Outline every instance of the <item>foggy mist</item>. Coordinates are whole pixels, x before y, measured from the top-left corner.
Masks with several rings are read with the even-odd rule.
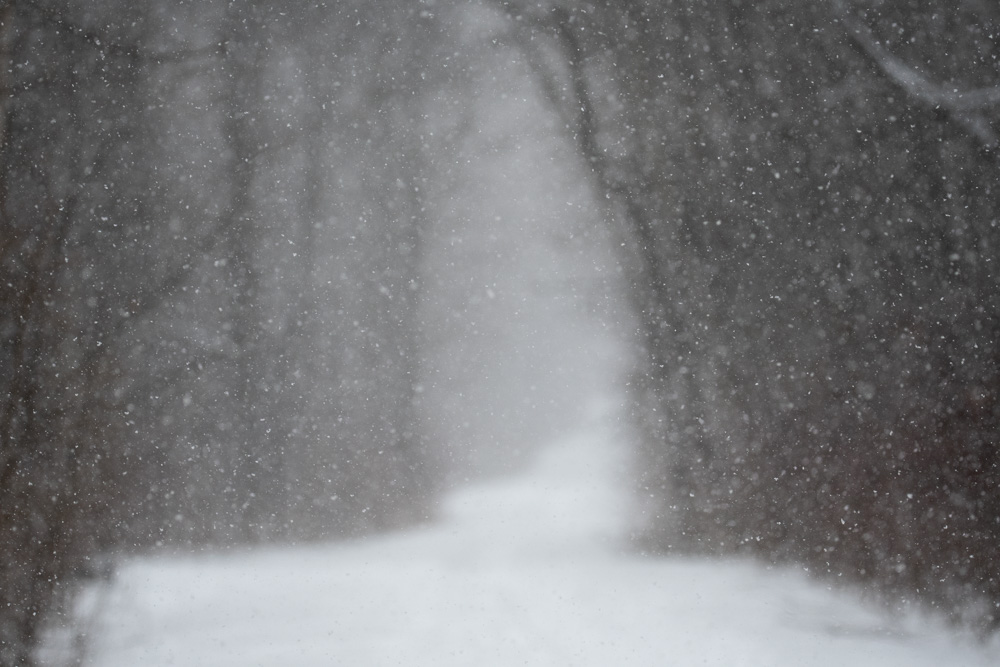
[[[984,2],[631,0],[615,3],[562,0],[332,0],[278,5],[252,0],[0,0],[0,666],[83,665],[575,664],[988,665],[1000,660],[1000,301],[997,152],[1000,142],[1000,8]]]

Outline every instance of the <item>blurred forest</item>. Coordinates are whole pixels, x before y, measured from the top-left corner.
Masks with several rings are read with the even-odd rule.
[[[650,548],[713,554],[751,552],[773,562],[801,562],[817,573],[858,581],[895,599],[921,599],[983,630],[1000,626],[1000,460],[998,456],[1000,333],[997,190],[1000,89],[1000,5],[972,0],[951,3],[898,0],[849,1],[613,2],[502,3],[543,89],[562,114],[629,248],[635,308],[642,318],[647,357],[633,384],[636,419],[644,425],[639,493],[648,501],[645,540]]]
[[[1000,462],[997,451],[1000,344],[997,193],[1000,90],[1000,5],[979,0],[653,1],[327,2],[0,0],[0,665],[29,665],[43,625],[62,612],[79,581],[104,574],[113,554],[176,546],[214,546],[354,535],[426,519],[449,471],[421,419],[423,338],[417,318],[427,265],[426,235],[445,196],[459,139],[477,133],[465,111],[490,53],[502,53],[529,79],[555,121],[544,127],[572,143],[588,187],[619,244],[644,351],[630,382],[634,418],[641,432],[637,495],[644,500],[642,548],[711,554],[748,553],[864,584],[891,599],[920,599],[983,631],[1000,626]],[[458,25],[478,21],[477,45],[463,42]]]
[[[264,2],[39,2],[7,2],[3,8],[2,238],[0,469],[0,665],[27,665],[42,622],[79,577],[100,572],[109,553],[175,544],[235,544],[352,534],[424,518],[435,481],[424,471],[424,444],[415,426],[415,308],[423,215],[424,151],[434,148],[422,123],[444,61],[435,51],[437,23],[402,2],[390,8],[365,2],[305,5],[292,12]]]

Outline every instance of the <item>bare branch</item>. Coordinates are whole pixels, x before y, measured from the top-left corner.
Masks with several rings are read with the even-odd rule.
[[[869,27],[849,13],[843,0],[833,0],[832,4],[841,21],[854,41],[889,79],[913,98],[929,106],[947,111],[987,148],[993,148],[1000,144],[1000,138],[981,113],[1000,104],[1000,86],[974,89],[969,91],[950,89],[932,80],[896,56],[881,44]]]
[[[183,63],[202,58],[224,54],[224,45],[220,43],[211,44],[197,48],[168,51],[148,51],[136,45],[96,30],[85,28],[66,19],[51,9],[26,0],[22,0],[22,4],[34,10],[36,14],[63,34],[75,37],[88,44],[97,50],[107,55],[125,57],[147,64]]]
[[[568,113],[566,87],[560,81],[561,77],[544,55],[539,33],[548,33],[549,37],[558,37],[558,26],[554,25],[549,17],[541,14],[541,9],[537,8],[530,12],[508,2],[500,1],[494,3],[500,11],[506,14],[511,27],[496,39],[496,46],[509,46],[517,49],[525,59],[529,70],[536,79],[541,91],[566,128],[574,128],[577,120]]]

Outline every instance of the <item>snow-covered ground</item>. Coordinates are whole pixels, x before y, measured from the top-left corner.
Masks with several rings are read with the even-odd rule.
[[[891,616],[791,571],[769,571],[753,564],[642,557],[623,549],[627,507],[619,478],[626,456],[615,440],[599,430],[564,439],[540,450],[530,469],[512,477],[474,484],[450,496],[438,521],[406,531],[357,541],[195,557],[139,559],[125,566],[104,596],[91,633],[88,663],[97,667],[225,666],[516,665],[556,665],[881,666],[1000,665],[1000,646],[983,647],[916,616]]]

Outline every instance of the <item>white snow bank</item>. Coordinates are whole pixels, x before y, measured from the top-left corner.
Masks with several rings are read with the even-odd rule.
[[[543,450],[528,473],[467,488],[449,498],[438,524],[355,542],[200,557],[139,559],[122,568],[95,627],[90,664],[100,667],[181,665],[187,667],[426,665],[558,665],[877,666],[1000,665],[1000,646],[983,647],[917,617],[892,617],[791,571],[768,571],[752,564],[641,558],[621,549],[626,508],[615,473],[622,468],[623,456],[610,439],[595,433],[565,440]]]

